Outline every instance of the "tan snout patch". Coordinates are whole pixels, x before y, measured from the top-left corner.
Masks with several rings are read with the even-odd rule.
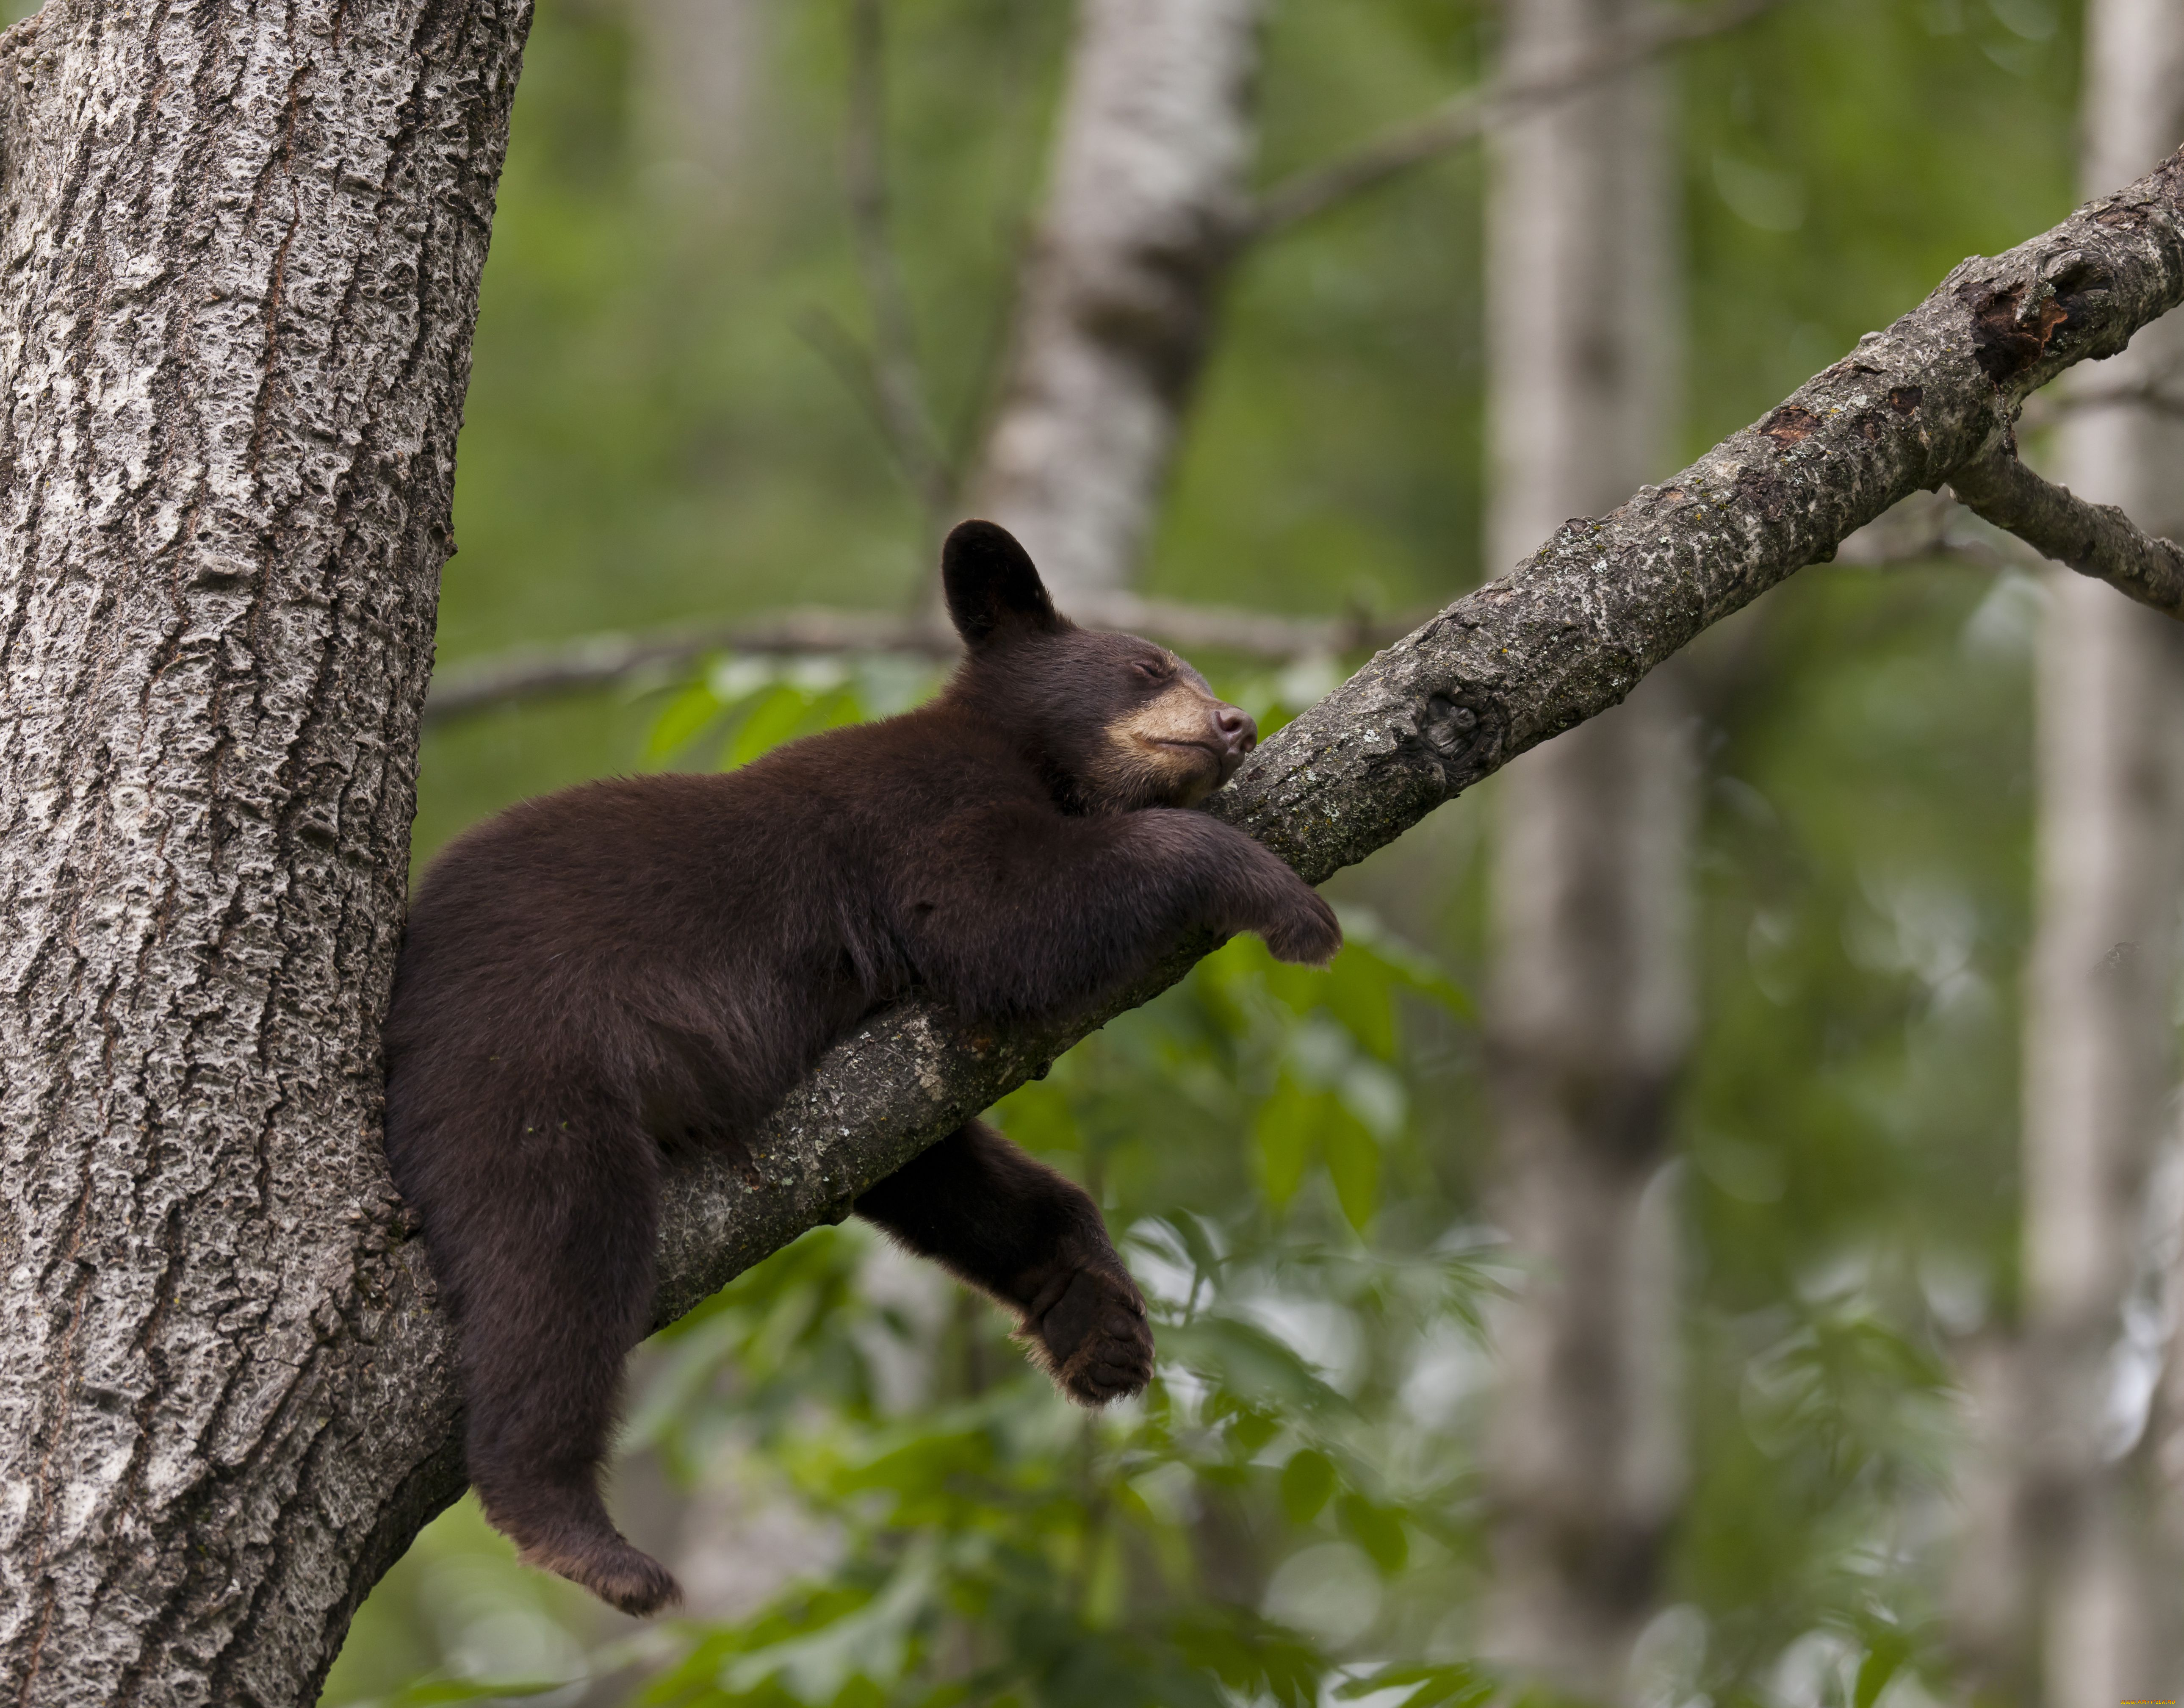
[[[1195,805],[1221,784],[1227,744],[1215,719],[1225,703],[1194,683],[1179,679],[1107,731],[1111,758],[1098,782],[1123,804]]]

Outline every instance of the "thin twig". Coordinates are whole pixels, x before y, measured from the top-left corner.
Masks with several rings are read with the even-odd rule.
[[[1705,10],[1674,10],[1548,66],[1518,75],[1499,75],[1454,98],[1425,117],[1395,129],[1343,158],[1298,173],[1264,193],[1239,226],[1235,238],[1240,245],[1286,229],[1433,160],[1540,106],[1612,77],[1673,47],[1733,31],[1783,4],[1785,0],[1730,0]]]
[[[851,8],[850,84],[844,161],[850,221],[862,282],[873,319],[874,343],[868,364],[879,417],[893,452],[937,531],[944,525],[954,503],[957,481],[941,449],[916,359],[913,318],[891,234],[885,166],[886,95],[883,0],[855,0]]]
[[[2105,581],[2131,598],[2172,617],[2184,617],[2184,548],[2164,538],[2148,535],[2118,507],[2086,501],[2033,472],[2019,460],[2014,441],[2005,434],[1951,476],[1949,484],[1958,500],[1984,518],[2077,572]]]
[[[805,656],[904,655],[948,661],[961,651],[954,633],[936,619],[857,611],[804,608],[744,620],[637,634],[599,634],[556,645],[521,648],[437,674],[424,712],[426,724],[441,724],[493,708],[602,688],[650,673],[667,675],[710,655]],[[1223,653],[1270,662],[1351,654],[1393,640],[1413,628],[1420,618],[1292,618],[1227,608],[1148,600],[1128,594],[1086,594],[1072,600],[1072,614],[1089,626],[1137,632],[1185,650]]]

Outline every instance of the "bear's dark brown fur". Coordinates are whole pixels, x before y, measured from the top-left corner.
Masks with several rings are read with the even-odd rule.
[[[1189,930],[1257,931],[1283,958],[1324,963],[1340,943],[1331,910],[1268,850],[1191,807],[1225,779],[1256,738],[1251,722],[1167,651],[1134,637],[1082,631],[1056,614],[1028,558],[1003,529],[971,522],[946,542],[943,579],[968,656],[939,698],[917,712],[794,742],[734,773],[607,780],[520,805],[457,840],[432,865],[415,898],[387,1024],[387,1150],[398,1185],[421,1219],[438,1282],[457,1322],[471,1476],[488,1515],[525,1555],[632,1612],[651,1612],[677,1596],[672,1577],[614,1530],[597,1488],[626,1354],[649,1326],[662,1142],[741,1143],[830,1043],[873,1008],[920,985],[976,1024],[1079,1010],[1139,974]],[[1152,1346],[1142,1303],[1086,1193],[972,1122],[860,1197],[855,1210],[1019,1314],[1025,1338],[1067,1393],[1090,1404],[1139,1391],[1150,1376]]]

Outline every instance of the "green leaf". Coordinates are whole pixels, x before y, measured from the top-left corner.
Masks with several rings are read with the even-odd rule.
[[[1244,1409],[1235,1412],[1228,1432],[1229,1440],[1234,1450],[1243,1459],[1252,1459],[1281,1432],[1279,1418],[1271,1413],[1256,1409]]]
[[[1902,1633],[1884,1629],[1868,1639],[1870,1645],[1858,1668],[1853,1691],[1853,1708],[1873,1708],[1873,1705],[1909,1656],[1910,1643]]]
[[[1362,1233],[1376,1212],[1380,1171],[1380,1147],[1372,1134],[1336,1097],[1322,1097],[1324,1112],[1321,1143],[1326,1164],[1346,1219]]]
[[[670,700],[652,723],[641,752],[641,763],[649,768],[666,764],[693,742],[727,709],[705,681],[686,685]]]
[[[1476,1009],[1468,995],[1430,955],[1390,931],[1368,909],[1346,908],[1340,911],[1346,944],[1334,967],[1339,975],[1343,970],[1343,963],[1354,957],[1357,964],[1349,974],[1362,982],[1368,978],[1389,988],[1404,987],[1442,1006],[1461,1019],[1476,1020]]]
[[[1407,1534],[1401,1518],[1393,1510],[1374,1504],[1360,1494],[1345,1493],[1336,1505],[1340,1527],[1368,1554],[1384,1577],[1400,1572],[1408,1559]]]
[[[1206,1312],[1189,1323],[1162,1326],[1160,1334],[1162,1354],[1170,1362],[1203,1376],[1242,1405],[1295,1408],[1309,1412],[1350,1409],[1349,1403],[1293,1349],[1258,1326],[1216,1312]]]
[[[1284,1510],[1292,1523],[1301,1526],[1309,1522],[1323,1508],[1334,1490],[1336,1475],[1334,1465],[1326,1455],[1315,1449],[1305,1448],[1292,1455],[1284,1469],[1279,1482],[1279,1495]]]
[[[1313,1708],[1329,1663],[1306,1640],[1291,1630],[1239,1609],[1214,1606],[1184,1613],[1169,1632],[1172,1645],[1192,1666],[1213,1674],[1238,1699],[1275,1701],[1284,1708]]]
[[[1181,1212],[1170,1218],[1169,1222],[1193,1264],[1195,1284],[1217,1281],[1225,1262],[1204,1218],[1190,1212]]]
[[[1279,1213],[1295,1195],[1317,1148],[1330,1100],[1323,1093],[1306,1091],[1284,1073],[1273,1094],[1262,1106],[1253,1125],[1261,1186],[1270,1205]]]
[[[781,684],[755,697],[724,749],[721,762],[723,769],[733,769],[751,761],[794,737],[805,717],[814,707],[816,696],[809,691],[788,684]]]
[[[1384,1062],[1395,1058],[1397,1046],[1392,992],[1402,981],[1386,961],[1362,945],[1347,942],[1332,964],[1323,995],[1326,1006],[1368,1053]]]

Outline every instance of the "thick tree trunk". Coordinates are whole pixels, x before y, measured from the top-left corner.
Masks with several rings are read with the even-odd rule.
[[[2172,1139],[2173,1029],[2180,887],[2184,881],[2184,628],[2063,570],[2051,570],[2037,680],[2038,890],[2025,1034],[2025,1309],[2019,1393],[2025,1404],[2014,1502],[2033,1613],[2020,1627],[2039,1642],[2040,1699],[2057,1708],[2142,1698],[2173,1680],[2174,1567],[2153,1549],[2152,1466],[2115,1436],[2114,1353],[2125,1337],[2124,1305],[2144,1255],[2147,1187],[2158,1152]],[[2086,182],[2129,176],[2184,140],[2184,13],[2166,0],[2093,0],[2083,98]],[[2063,476],[2081,495],[2123,506],[2150,530],[2184,533],[2184,431],[2143,405],[2089,404],[2101,392],[2162,378],[2184,354],[2184,327],[2170,322],[2140,336],[2130,351],[2086,376],[2060,445]]]
[[[0,1693],[16,1704],[308,1702],[355,1601],[454,1478],[443,1371],[375,1359],[377,1327],[419,1298],[388,1237],[376,1033],[402,916],[417,719],[424,695],[476,295],[528,6],[521,0],[329,0],[171,9],[57,0],[4,36],[5,284],[0,287],[0,660],[6,716],[0,722]],[[388,1459],[359,1444],[393,1417],[417,1450]],[[421,1381],[442,1414],[415,1434]]]
[[[1011,360],[983,460],[969,485],[970,511],[998,520],[1022,539],[1059,597],[1128,587],[1171,463],[1182,408],[1202,363],[1216,293],[1245,205],[1245,178],[1254,146],[1251,108],[1262,0],[1083,0],[1049,193],[1018,304]]]
[[[1501,1659],[1592,1700],[1621,1696],[1631,1641],[1653,1606],[1661,1546],[1683,1483],[1675,1386],[1675,1219],[1662,1173],[1669,1099],[1691,1030],[1685,882],[1695,767],[1675,673],[1662,672],[1617,708],[1525,756],[1502,784],[1495,872],[1490,1063],[1502,1177],[1496,1214],[1529,1273],[1495,1326],[1502,1370],[1485,1462],[1496,1572],[1485,1637]],[[1568,516],[1597,511],[1668,464],[1676,357],[1669,154],[1658,72],[1644,69],[1502,130],[1492,138],[1489,262],[1494,459],[1491,559],[1511,562]],[[1629,0],[1517,0],[1505,8],[1509,74],[1635,25],[1643,9]]]

